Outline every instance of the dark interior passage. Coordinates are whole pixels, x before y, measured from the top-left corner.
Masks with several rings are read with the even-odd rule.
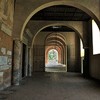
[[[25,60],[26,56],[26,46],[27,45],[23,44],[23,48],[22,61],[22,77],[25,77],[25,71],[26,59]]]

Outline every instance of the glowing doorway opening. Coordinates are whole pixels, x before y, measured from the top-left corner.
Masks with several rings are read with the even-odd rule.
[[[58,63],[58,51],[55,49],[51,49],[50,51],[49,49],[48,56],[48,64],[51,65],[57,65]]]

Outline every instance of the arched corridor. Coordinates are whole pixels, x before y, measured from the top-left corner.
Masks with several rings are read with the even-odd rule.
[[[60,33],[58,33],[54,32],[56,33],[51,33],[46,37],[45,44],[45,71],[48,72],[66,72],[67,70],[67,61],[66,50],[67,52],[66,48],[66,44],[64,36]]]
[[[4,95],[7,100],[16,100],[16,94],[19,100],[23,99],[28,100],[26,96],[30,97],[30,100],[47,99],[67,100],[77,100],[79,97],[82,100],[99,100],[99,92],[100,92],[99,88],[99,84],[96,80],[100,81],[100,44],[100,0],[70,0],[12,0],[0,0],[0,99],[4,99]],[[11,92],[14,95],[10,95]],[[73,94],[77,92],[77,95]],[[75,92],[72,91],[75,90]]]

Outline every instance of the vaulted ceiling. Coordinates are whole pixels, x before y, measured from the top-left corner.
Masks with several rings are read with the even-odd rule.
[[[44,9],[35,14],[31,19],[32,20],[37,20],[52,21],[88,21],[91,17],[87,14],[81,10],[74,7],[62,5],[58,5],[56,6],[52,6]],[[41,31],[52,31],[57,32],[55,31],[60,32],[64,31],[62,32],[68,32],[69,30],[69,32],[73,31],[73,30],[67,27],[62,26],[58,26],[54,27],[50,26],[52,27],[49,27]]]
[[[45,8],[46,9],[41,10],[33,16],[32,17],[30,21],[30,22],[33,21],[85,21],[85,22],[90,20],[91,18],[90,16],[81,10],[71,6],[61,5],[55,5],[57,6],[53,6]],[[48,27],[42,30],[42,31],[53,32],[71,32],[75,31],[70,28],[65,26],[51,26],[49,27]],[[25,37],[29,37],[27,35],[29,34],[27,33],[28,34],[24,33],[26,34]],[[27,40],[31,40],[30,38]]]
[[[74,7],[62,5],[58,5],[56,6],[52,6],[44,9],[40,11],[31,18],[31,20],[40,20],[55,21],[88,21],[90,18],[90,16],[86,14],[86,13],[81,10]]]

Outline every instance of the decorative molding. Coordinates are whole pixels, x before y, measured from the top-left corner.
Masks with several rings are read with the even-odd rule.
[[[7,25],[3,24],[1,26],[1,30],[10,36],[12,36],[12,31]]]

